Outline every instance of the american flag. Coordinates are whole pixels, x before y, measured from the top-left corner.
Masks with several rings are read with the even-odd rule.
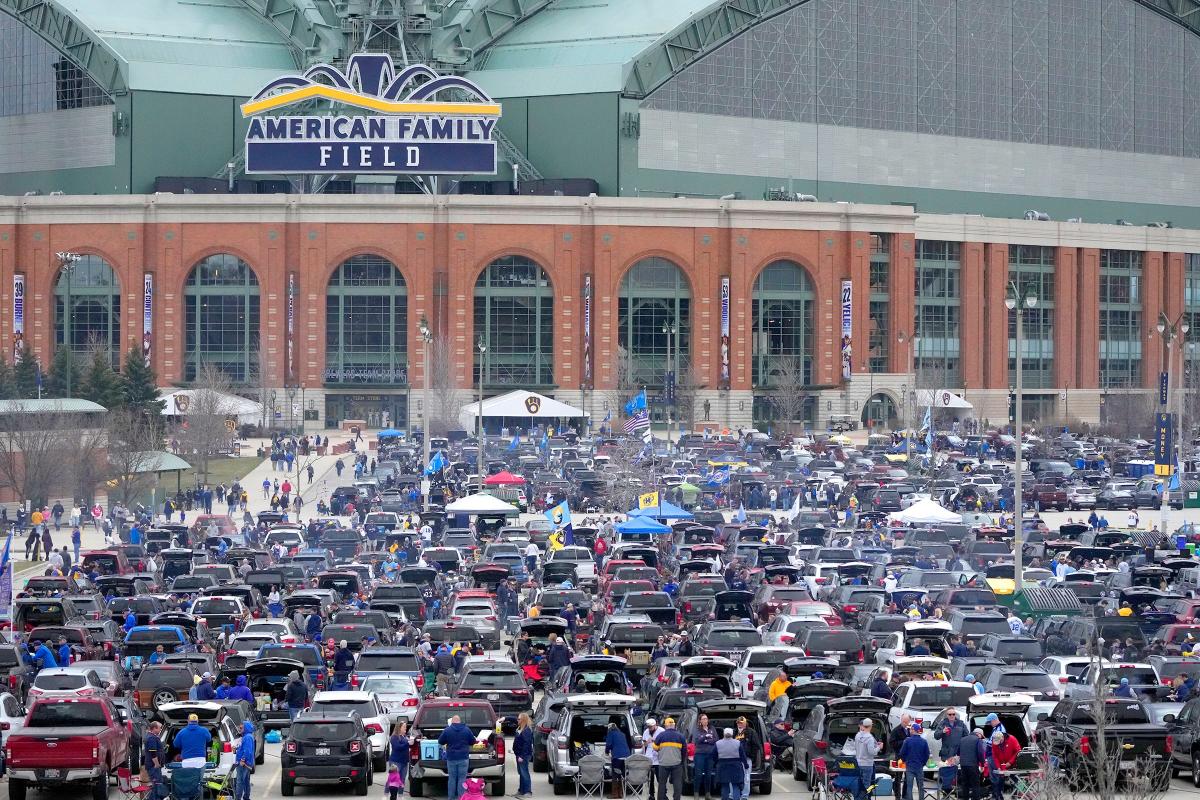
[[[636,413],[624,422],[624,429],[627,435],[633,435],[643,429],[649,429],[650,422],[647,410],[643,410]]]

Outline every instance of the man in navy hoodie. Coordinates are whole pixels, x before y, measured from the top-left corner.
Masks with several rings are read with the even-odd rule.
[[[465,790],[463,785],[469,774],[469,762],[470,750],[476,739],[470,728],[463,724],[459,716],[455,715],[439,737],[438,744],[445,748],[448,783],[447,795],[449,800],[459,800]]]

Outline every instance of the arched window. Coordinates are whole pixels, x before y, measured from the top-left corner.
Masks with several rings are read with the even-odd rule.
[[[407,383],[407,289],[403,276],[394,264],[381,256],[365,254],[355,256],[343,262],[331,277],[327,290],[325,382],[333,384],[362,384],[385,385]]]
[[[811,281],[805,269],[795,262],[780,259],[766,266],[755,281],[752,299],[752,383],[755,387],[806,386],[813,384],[814,366],[814,298]]]
[[[195,381],[201,364],[212,364],[226,373],[234,383],[245,383],[259,371],[260,349],[260,291],[257,277],[248,264],[231,254],[215,254],[197,263],[190,272],[184,289],[185,311],[185,359],[184,380]]]
[[[544,269],[529,258],[512,255],[495,260],[484,269],[477,281],[474,293],[474,326],[477,336],[483,336],[487,349],[483,359],[486,364],[485,385],[498,386],[545,387],[554,385],[554,334],[553,319],[554,289]],[[477,384],[481,370],[480,355],[472,342],[475,364],[473,378]]]
[[[60,271],[55,287],[55,314],[54,318],[56,346],[69,346],[79,359],[87,351],[94,347],[104,348],[110,353],[114,367],[119,367],[120,319],[120,286],[109,263],[97,255],[82,255],[78,261],[65,267]]]
[[[626,388],[644,385],[664,387],[666,372],[675,370],[677,383],[685,381],[690,361],[690,288],[684,275],[677,265],[661,257],[650,257],[637,262],[626,274],[621,285],[618,308],[619,326],[619,346],[623,363],[618,365],[618,382]]]

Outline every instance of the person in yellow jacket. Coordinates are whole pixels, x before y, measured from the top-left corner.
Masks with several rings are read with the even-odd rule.
[[[793,684],[785,667],[768,687],[768,701],[773,704],[779,697],[786,693]]]

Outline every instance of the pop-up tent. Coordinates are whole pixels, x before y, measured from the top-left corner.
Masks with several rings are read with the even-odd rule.
[[[166,402],[161,413],[165,416],[186,417],[190,414],[214,415],[229,418],[236,417],[238,424],[253,424],[261,421],[263,410],[262,404],[240,396],[203,388],[197,389],[178,389],[162,393],[159,398]]]
[[[907,524],[948,524],[961,522],[961,515],[948,510],[933,500],[924,499],[913,503],[909,508],[890,514],[889,519]]]
[[[585,414],[582,410],[548,397],[524,390],[517,390],[483,400],[482,414],[489,431],[508,425],[514,425],[530,429],[540,422],[548,424],[550,420],[583,418]],[[458,419],[463,429],[470,431],[475,429],[480,410],[480,404],[476,402],[462,405]]]
[[[489,476],[484,480],[484,484],[488,486],[519,485],[527,483],[525,478],[505,470],[493,475]]]
[[[519,515],[519,509],[491,495],[483,493],[478,493],[461,498],[446,506],[445,510],[448,514],[467,515],[495,515],[499,514],[512,515]]]
[[[629,517],[646,517],[657,519],[690,520],[695,518],[693,514],[669,502],[661,500],[659,505],[635,509],[628,512]]]
[[[625,522],[617,524],[615,528],[619,534],[663,534],[670,533],[671,529],[669,526],[659,523],[648,517],[641,516],[631,518]]]
[[[947,389],[941,390],[917,390],[916,395],[917,406],[930,406],[934,408],[965,409],[973,409],[972,405],[961,396]]]

